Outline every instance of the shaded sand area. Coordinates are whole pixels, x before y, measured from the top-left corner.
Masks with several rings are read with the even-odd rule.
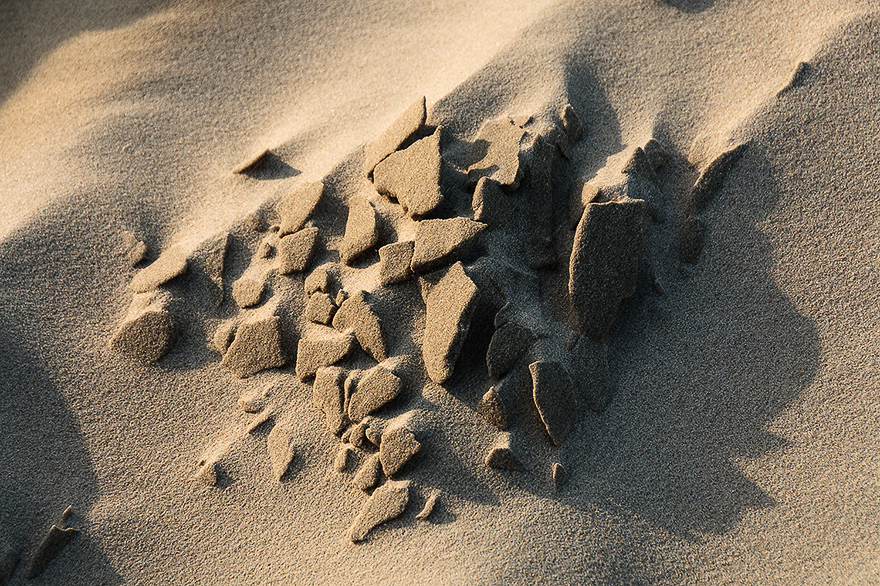
[[[877,584],[880,578],[880,96],[880,6],[875,2],[773,2],[699,1],[247,3],[13,2],[0,6],[0,426],[0,584]]]

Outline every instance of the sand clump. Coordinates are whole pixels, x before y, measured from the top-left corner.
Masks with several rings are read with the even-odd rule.
[[[409,495],[410,485],[409,481],[388,481],[375,491],[365,504],[355,521],[349,529],[348,536],[352,542],[363,541],[371,530],[377,526],[401,515],[409,502]]]

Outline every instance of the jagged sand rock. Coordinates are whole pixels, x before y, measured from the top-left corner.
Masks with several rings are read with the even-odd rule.
[[[365,176],[371,176],[376,166],[387,157],[396,151],[414,134],[426,123],[426,101],[424,95],[408,108],[378,137],[366,146],[364,152],[363,171]]]
[[[48,565],[70,542],[80,531],[74,528],[62,528],[53,524],[47,534],[43,539],[28,561],[24,571],[24,577],[27,579],[33,579],[42,574]]]
[[[570,260],[569,294],[580,331],[595,341],[601,341],[609,332],[616,318],[621,301],[634,293],[637,281],[639,258],[642,247],[642,226],[645,210],[644,200],[625,200],[588,204],[577,228]]]
[[[349,264],[370,249],[378,242],[379,232],[378,217],[371,203],[364,199],[357,199],[350,205],[344,236],[339,250],[342,263]]]
[[[255,306],[259,304],[263,294],[264,288],[263,282],[249,277],[241,277],[233,283],[232,294],[233,299],[240,308],[247,308]]]
[[[114,350],[144,363],[154,363],[169,352],[177,339],[178,327],[173,317],[166,309],[172,297],[166,292],[154,292],[134,296],[127,315],[110,340],[110,347]]]
[[[411,263],[414,251],[415,241],[400,241],[383,246],[379,249],[380,265],[379,274],[380,284],[384,287],[404,281],[412,277]]]
[[[266,369],[284,366],[287,362],[282,346],[281,319],[277,316],[271,316],[254,321],[243,323],[236,332],[235,338],[225,354],[221,363],[225,367],[232,371],[236,376],[245,377]]]
[[[324,414],[325,424],[332,433],[337,434],[341,432],[345,426],[343,386],[345,378],[345,371],[337,366],[318,369],[313,386],[313,405]]]
[[[353,486],[363,491],[367,491],[375,487],[379,482],[381,478],[381,463],[377,452],[366,459],[352,480],[352,486]]]
[[[185,273],[188,266],[186,255],[181,247],[173,246],[162,253],[153,263],[141,270],[135,275],[129,285],[129,289],[134,293],[143,293],[151,290]]]
[[[285,426],[276,424],[272,429],[267,438],[267,449],[270,461],[272,472],[277,481],[281,481],[291,465],[295,452],[292,436]]]
[[[351,396],[348,403],[348,415],[350,420],[354,422],[360,422],[364,417],[380,408],[397,397],[403,388],[402,380],[380,364],[370,369],[357,384],[357,389]]]
[[[354,457],[355,449],[350,445],[343,445],[339,450],[333,461],[333,470],[339,473],[345,472],[348,468],[350,463]]]
[[[409,501],[410,481],[389,481],[377,489],[364,505],[348,532],[348,538],[353,542],[363,541],[372,529],[381,524],[391,520],[402,514]]]
[[[554,484],[554,487],[558,490],[564,486],[567,483],[568,477],[567,473],[564,467],[558,462],[554,462],[551,467],[551,478]]]
[[[438,127],[432,135],[418,140],[404,150],[394,152],[374,168],[374,185],[379,193],[396,199],[408,214],[417,218],[430,214],[440,206],[444,199],[441,187],[442,160],[440,150],[442,128]]]
[[[507,219],[510,203],[502,192],[498,184],[487,177],[481,177],[477,183],[472,200],[473,220],[492,226],[503,225]]]
[[[327,270],[323,265],[314,269],[306,278],[304,282],[304,288],[306,296],[310,296],[316,292],[327,292],[330,285],[330,276]]]
[[[573,230],[580,221],[585,207],[591,203],[599,201],[600,197],[600,191],[596,185],[590,182],[585,182],[581,180],[571,183],[569,194],[569,218],[570,226]]]
[[[413,256],[411,263],[412,270],[416,272],[426,272],[454,262],[463,256],[473,244],[479,234],[486,228],[486,224],[460,217],[447,219],[425,220],[419,223],[416,234]]]
[[[499,185],[513,189],[517,188],[523,173],[520,161],[520,144],[526,132],[507,117],[486,121],[477,135],[475,143],[475,149],[485,149],[485,153],[480,160],[470,165],[468,169],[468,182],[475,185],[481,177],[489,177]]]
[[[357,340],[362,349],[378,362],[384,361],[388,356],[380,322],[378,317],[371,308],[367,298],[367,294],[363,291],[358,291],[342,302],[333,319],[333,327],[343,332],[349,329],[353,330]]]
[[[305,313],[306,319],[312,322],[326,325],[331,323],[332,318],[336,310],[336,306],[332,299],[327,293],[319,292],[315,292],[310,296],[306,306]]]
[[[577,400],[573,392],[571,380],[563,365],[557,362],[537,361],[529,365],[533,384],[533,400],[543,423],[548,434],[555,445],[562,445],[576,421],[578,409]]]
[[[502,325],[493,333],[487,352],[487,365],[490,376],[497,379],[507,373],[513,365],[528,349],[535,337],[531,330],[514,322],[509,322]]]
[[[215,293],[216,305],[220,305],[223,300],[224,285],[223,280],[223,274],[227,252],[232,238],[228,232],[221,232],[204,241],[189,257],[191,264],[201,270],[215,286]]]
[[[415,437],[412,431],[403,426],[398,426],[385,430],[381,436],[379,455],[383,470],[386,476],[390,477],[398,472],[421,448],[421,444]]]
[[[483,396],[477,406],[477,413],[487,421],[501,430],[507,429],[507,416],[505,407],[500,397],[493,386]]]
[[[479,292],[475,284],[465,273],[461,263],[455,263],[427,294],[425,326],[423,342],[423,357],[429,377],[437,384],[443,384],[452,374],[459,354],[470,327],[471,320],[479,300]]]
[[[502,433],[496,439],[492,447],[484,460],[485,465],[490,468],[502,470],[520,471],[525,469],[519,457],[512,448],[510,433]]]
[[[324,186],[321,182],[303,184],[280,200],[276,206],[276,213],[279,218],[279,237],[282,238],[299,230],[318,205],[323,194]]]
[[[355,447],[359,449],[367,449],[370,443],[366,436],[366,431],[368,427],[366,423],[361,422],[353,426],[349,438],[350,443]]]
[[[318,238],[318,227],[307,227],[295,233],[284,236],[278,242],[278,271],[282,274],[287,274],[304,271],[310,263],[316,249]]]
[[[421,511],[416,515],[416,519],[420,520],[424,520],[428,519],[433,512],[435,507],[439,500],[439,491],[434,490],[427,499]]]
[[[262,259],[267,259],[271,257],[274,252],[274,247],[268,241],[264,241],[260,243],[255,254],[256,257]]]
[[[307,336],[299,339],[295,369],[297,375],[302,381],[314,376],[318,369],[334,364],[349,354],[354,347],[355,341],[354,336],[349,333],[340,333],[331,328],[323,326],[314,326],[308,330]]]
[[[123,247],[129,264],[133,267],[143,261],[147,253],[147,247],[145,243],[137,239],[132,232],[124,229],[122,233],[123,243]]]

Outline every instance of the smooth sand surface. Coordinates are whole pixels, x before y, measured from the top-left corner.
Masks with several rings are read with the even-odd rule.
[[[880,87],[880,3],[864,0],[742,2],[733,0],[244,2],[10,1],[0,10],[0,584],[400,584],[753,584],[868,585],[880,583]],[[593,268],[575,270],[568,257],[598,207],[646,198],[642,246],[635,261],[611,244],[589,254]],[[308,251],[280,232],[276,202],[318,180],[326,187],[305,221]],[[568,283],[588,274],[609,282],[592,312],[619,310],[608,334],[579,326]],[[489,226],[459,249],[437,238],[419,243],[420,222],[475,215]],[[295,348],[315,332],[354,347],[314,344],[313,356],[322,385],[297,377]],[[428,118],[415,134],[373,143],[424,95]],[[363,165],[409,145],[382,172],[401,194],[377,192]],[[510,323],[515,339],[496,343],[499,377],[489,376],[485,360],[492,336]],[[400,204],[428,196],[427,219],[413,218]],[[430,185],[399,176],[412,166],[430,168]],[[637,266],[636,291],[613,275]],[[730,166],[716,161],[739,145],[747,145]],[[612,225],[595,228],[612,242],[622,233]],[[569,115],[584,127],[578,140]],[[128,326],[122,345],[110,340]]]

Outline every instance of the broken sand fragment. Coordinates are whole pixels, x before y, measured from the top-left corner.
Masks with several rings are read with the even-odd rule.
[[[147,251],[147,247],[145,243],[137,239],[131,231],[123,230],[122,234],[124,250],[129,263],[133,267],[142,261],[146,257]]]
[[[749,143],[743,143],[724,152],[713,160],[701,173],[691,190],[689,196],[690,212],[697,213],[702,211],[721,189],[728,173],[747,151]]]
[[[578,409],[576,397],[573,392],[571,380],[567,372],[560,362],[549,362],[537,361],[528,366],[532,376],[533,388],[533,400],[547,432],[554,444],[558,446],[564,442],[576,421]]]
[[[482,177],[477,183],[472,200],[473,220],[492,226],[503,225],[507,219],[511,203],[503,193],[497,183],[487,177]]]
[[[374,184],[378,193],[395,198],[409,215],[417,218],[425,216],[436,210],[444,200],[440,184],[442,164],[440,151],[441,135],[441,126],[433,134],[417,141],[405,149],[392,154],[374,168]]]
[[[378,137],[366,146],[364,152],[363,171],[365,176],[370,177],[377,165],[387,157],[396,151],[426,123],[426,101],[424,95],[409,107]]]
[[[280,482],[287,472],[293,459],[295,451],[293,444],[293,439],[287,428],[277,423],[272,429],[267,438],[267,448],[273,475]]]
[[[278,269],[280,274],[287,274],[304,271],[308,266],[314,254],[318,238],[318,227],[309,227],[283,237],[278,242]]]
[[[601,341],[609,332],[616,318],[622,300],[634,294],[637,281],[639,258],[642,247],[642,226],[645,210],[644,200],[623,200],[589,204],[586,208],[576,230],[570,261],[569,291],[571,301],[580,331],[595,341]]]
[[[362,291],[358,291],[341,303],[333,319],[333,327],[342,332],[352,329],[361,348],[378,362],[384,361],[387,357],[387,350],[382,334],[381,325],[378,316],[374,313],[367,300],[366,293]]]
[[[471,279],[465,274],[461,263],[457,263],[449,269],[438,283],[427,293],[425,327],[423,341],[423,350],[424,362],[429,376],[436,384],[443,384],[452,374],[459,354],[470,327],[470,322],[479,300],[479,291]]]
[[[344,410],[343,384],[345,379],[345,371],[337,366],[318,369],[313,386],[313,405],[325,415],[325,424],[334,435],[341,432],[346,424]]]
[[[339,251],[341,261],[345,264],[349,264],[371,248],[378,242],[379,236],[378,217],[371,203],[364,199],[357,199],[351,204],[343,238]]]
[[[403,426],[399,426],[385,430],[381,437],[379,455],[383,470],[386,476],[390,477],[398,472],[420,449],[421,445],[410,430]]]
[[[240,308],[247,308],[255,306],[259,304],[263,294],[264,288],[263,282],[249,277],[241,277],[233,283],[232,294],[233,299]]]
[[[319,369],[339,362],[353,350],[355,343],[354,336],[349,333],[340,333],[333,329],[325,326],[316,326],[309,329],[306,336],[299,340],[298,345],[295,371],[298,377],[303,380],[313,377]]]
[[[559,462],[554,462],[551,467],[551,476],[555,489],[558,490],[566,484],[568,480],[568,476],[564,467]]]
[[[143,293],[151,290],[183,274],[188,267],[186,255],[180,246],[175,246],[166,250],[151,264],[138,272],[133,278],[129,285],[129,289],[135,293]]]
[[[507,419],[506,410],[500,397],[493,386],[483,396],[477,406],[477,413],[487,421],[502,431],[507,428]]]
[[[276,212],[279,218],[280,229],[278,235],[282,238],[299,230],[318,205],[324,190],[324,185],[320,182],[303,184],[280,200],[276,206]]]
[[[403,513],[409,500],[410,481],[388,481],[376,490],[364,505],[348,532],[348,538],[353,542],[363,541],[372,529],[379,525],[395,518]]]
[[[350,445],[343,445],[339,450],[333,461],[333,467],[334,471],[341,473],[346,471],[355,452],[354,448]]]
[[[227,351],[233,340],[238,324],[234,321],[231,320],[220,324],[213,335],[211,343],[214,349],[223,354]]]
[[[511,437],[509,433],[502,433],[497,438],[484,460],[485,465],[490,468],[501,470],[520,471],[525,469],[520,459],[511,447]]]
[[[600,190],[593,183],[580,180],[572,183],[569,193],[569,219],[570,227],[574,229],[579,222],[587,205],[599,201],[600,197]]]
[[[268,402],[267,389],[263,388],[254,389],[241,395],[237,401],[237,405],[240,410],[245,413],[257,413],[263,410],[266,406]]]
[[[494,378],[498,379],[508,372],[513,365],[529,348],[535,337],[531,330],[514,322],[509,322],[496,329],[492,337],[488,348],[486,360],[489,374]]]
[[[560,116],[563,127],[570,143],[575,143],[581,138],[583,131],[583,127],[574,109],[570,104],[567,104],[561,109]]]
[[[249,376],[260,371],[285,365],[287,361],[282,350],[281,322],[279,316],[271,316],[254,321],[241,324],[237,331],[233,341],[227,350],[221,363],[225,367],[241,378]]]
[[[110,345],[112,349],[138,361],[149,364],[157,361],[169,352],[177,339],[178,327],[173,317],[166,309],[172,297],[166,291],[135,295],[126,317],[111,338]]]
[[[352,480],[352,485],[357,488],[363,491],[367,491],[375,487],[379,482],[381,478],[381,463],[377,452],[366,459]]]
[[[327,270],[323,265],[314,269],[306,278],[304,282],[304,288],[306,296],[310,296],[316,292],[327,292],[330,285],[330,277]]]
[[[399,395],[403,387],[402,380],[380,364],[368,370],[362,379],[358,382],[356,391],[351,395],[348,404],[348,414],[350,421],[359,422],[365,417],[394,399]]]
[[[49,564],[70,542],[79,532],[79,530],[71,527],[63,528],[53,524],[44,538],[29,559],[24,571],[24,577],[27,579],[34,579],[43,573]]]
[[[411,267],[414,272],[424,272],[439,268],[460,259],[471,247],[479,234],[486,228],[486,224],[459,217],[447,219],[425,220],[420,222],[417,229]]]
[[[306,306],[305,313],[306,319],[314,323],[327,325],[331,323],[332,317],[336,310],[336,305],[327,293],[319,292],[315,292],[310,296]]]
[[[477,135],[474,148],[475,151],[483,150],[484,154],[478,161],[470,165],[468,169],[468,182],[473,185],[478,182],[480,178],[487,177],[495,181],[498,185],[515,190],[518,186],[523,173],[520,161],[520,144],[525,132],[522,128],[518,126],[508,117],[486,121]]]
[[[380,285],[387,286],[404,281],[412,277],[411,263],[415,245],[414,241],[401,241],[382,246],[379,250],[380,264],[379,273]]]
[[[421,511],[416,515],[416,519],[421,520],[425,520],[429,518],[438,502],[439,498],[439,491],[434,490],[427,499]]]

